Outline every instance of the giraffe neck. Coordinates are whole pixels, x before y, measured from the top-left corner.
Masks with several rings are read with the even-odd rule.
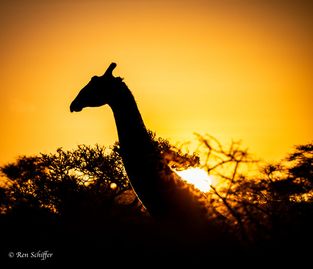
[[[156,202],[158,194],[157,189],[158,181],[160,181],[158,171],[160,159],[157,155],[152,139],[147,130],[134,98],[131,92],[126,85],[126,84],[121,81],[117,81],[117,86],[115,90],[115,95],[109,104],[113,112],[117,128],[121,155],[126,171],[132,186],[140,199],[149,211],[155,201]]]
[[[134,98],[131,92],[126,85],[126,84],[119,80],[117,83],[118,90],[117,88],[114,96],[109,104],[113,112],[117,128],[119,141],[122,152],[127,155],[133,155],[137,156],[139,150],[143,154],[142,150],[147,150],[147,147],[152,144],[150,137],[144,123]]]
[[[173,172],[163,160],[154,145],[153,141],[146,128],[143,121],[134,98],[132,94],[128,88],[121,80],[117,80],[117,86],[109,104],[113,112],[117,128],[120,146],[121,156],[130,182],[139,199],[140,199],[151,215],[158,218],[165,218],[191,220],[194,224],[199,217],[202,223],[203,210],[203,206],[200,201],[196,199],[192,190],[184,187],[184,183],[178,179],[177,174]]]

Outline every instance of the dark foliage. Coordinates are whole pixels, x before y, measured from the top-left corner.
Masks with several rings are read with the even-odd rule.
[[[0,189],[0,223],[4,232],[3,238],[4,256],[11,250],[41,248],[47,245],[51,249],[57,249],[58,255],[69,261],[71,254],[77,259],[93,256],[92,252],[103,251],[108,256],[118,256],[125,251],[125,256],[131,252],[163,244],[164,230],[164,226],[155,223],[150,217],[130,186],[119,152],[119,144],[115,143],[111,148],[105,148],[98,145],[93,146],[80,145],[76,150],[65,150],[60,148],[54,153],[28,157],[24,156],[19,158],[13,163],[8,164],[0,168],[3,178],[3,185]],[[150,133],[157,151],[173,166],[186,167],[198,164],[199,160],[198,156],[183,153],[164,139],[156,138],[154,134]],[[175,234],[172,240],[176,240]]]
[[[119,155],[119,145],[115,144],[110,148],[105,148],[98,145],[92,147],[83,145],[74,150],[57,149],[56,153],[27,157],[20,157],[14,162],[1,167],[3,182],[0,192],[0,224],[2,228],[2,258],[10,251],[41,249],[48,249],[56,254],[51,261],[97,259],[101,257],[142,259],[143,256],[165,258],[189,257],[192,261],[195,257],[208,258],[213,255],[234,257],[245,255],[255,256],[260,254],[264,257],[282,254],[294,255],[308,250],[303,243],[312,240],[313,210],[312,196],[313,190],[313,144],[299,145],[282,163],[263,165],[260,173],[255,174],[247,173],[259,168],[261,164],[253,160],[237,141],[232,143],[227,149],[211,136],[198,136],[199,148],[196,154],[187,154],[164,139],[157,138],[151,133],[156,149],[172,167],[179,170],[194,166],[200,166],[215,178],[211,191],[207,193],[210,229],[204,234],[191,233],[189,237],[177,227],[173,227],[169,224],[155,222],[146,211],[132,190]],[[194,241],[189,240],[193,235]],[[203,157],[202,163],[199,156]]]
[[[234,142],[226,149],[214,138],[210,136],[198,136],[207,159],[204,165],[210,174],[217,178],[218,184],[212,187],[209,197],[211,203],[212,217],[222,224],[226,223],[240,241],[250,248],[266,255],[274,255],[280,253],[294,256],[300,254],[304,255],[308,252],[305,243],[313,240],[312,228],[313,224],[313,187],[312,183],[313,163],[313,144],[296,146],[294,151],[278,164],[262,164],[251,159],[246,150],[242,150],[239,142]],[[257,174],[249,175],[254,167],[261,172]]]

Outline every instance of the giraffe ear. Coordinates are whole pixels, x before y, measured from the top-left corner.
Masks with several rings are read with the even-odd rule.
[[[104,74],[104,76],[113,76],[112,73],[115,68],[117,65],[116,63],[111,63],[110,66],[109,66]]]

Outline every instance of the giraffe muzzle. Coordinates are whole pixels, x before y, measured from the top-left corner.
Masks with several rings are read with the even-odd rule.
[[[82,111],[82,108],[74,104],[76,103],[72,102],[70,106],[70,112],[78,112]]]

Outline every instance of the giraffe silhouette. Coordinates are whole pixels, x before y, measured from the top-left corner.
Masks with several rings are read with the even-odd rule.
[[[120,77],[114,77],[112,73],[117,63],[111,63],[105,73],[101,76],[94,76],[91,80],[79,93],[70,106],[70,112],[78,112],[87,107],[98,107],[108,104],[111,108],[113,112],[117,128],[120,147],[120,153],[130,182],[133,189],[151,216],[157,219],[161,219],[173,221],[181,223],[192,223],[193,224],[207,221],[206,200],[205,196],[191,185],[184,182],[168,165],[157,150],[149,133],[146,128],[134,98],[130,90]]]

